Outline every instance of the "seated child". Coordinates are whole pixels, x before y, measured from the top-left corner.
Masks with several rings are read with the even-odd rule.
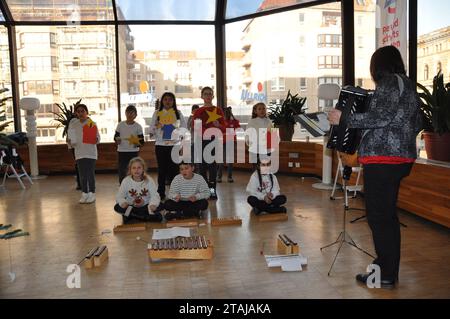
[[[124,178],[116,195],[116,204],[114,208],[115,211],[123,216],[123,222],[126,223],[130,221],[130,219],[136,219],[148,222],[159,222],[162,220],[162,216],[160,212],[161,207],[159,207],[160,199],[156,186],[152,178],[146,174],[146,166],[144,161],[141,157],[136,157],[131,159],[128,166],[128,176]]]
[[[287,200],[285,195],[280,195],[280,188],[276,176],[270,172],[270,160],[263,160],[257,163],[256,171],[251,176],[246,189],[250,194],[247,201],[252,207],[254,212],[258,215],[263,212],[272,213],[286,213],[286,208],[282,205],[286,203]]]
[[[185,163],[181,162],[179,165],[180,173],[173,180],[170,186],[168,198],[164,204],[164,208],[168,211],[165,215],[166,220],[187,217],[200,217],[200,211],[207,209],[208,205],[207,199],[210,197],[210,191],[207,183],[201,175],[194,173],[194,165],[190,163]]]

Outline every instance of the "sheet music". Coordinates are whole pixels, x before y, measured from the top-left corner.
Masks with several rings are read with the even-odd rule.
[[[269,268],[276,267],[281,267],[282,271],[302,271],[302,265],[307,265],[307,258],[300,254],[296,255],[265,255],[266,262]]]
[[[154,229],[153,232],[152,240],[167,239],[175,238],[180,236],[181,237],[190,237],[194,235],[194,233],[193,229],[185,227],[171,227],[173,228],[161,229]]]

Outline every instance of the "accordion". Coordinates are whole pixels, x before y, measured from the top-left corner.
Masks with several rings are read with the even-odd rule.
[[[361,88],[359,87],[347,86],[342,88],[336,108],[342,112],[340,122],[340,124],[331,126],[329,139],[326,147],[332,149],[348,154],[354,154],[357,150],[361,141],[362,131],[361,129],[349,128],[344,124],[348,116],[355,113],[363,113],[367,111],[373,94],[373,92]]]

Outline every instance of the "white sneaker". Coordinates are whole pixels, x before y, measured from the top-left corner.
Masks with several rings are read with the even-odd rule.
[[[89,196],[88,193],[85,193],[83,192],[81,197],[79,201],[79,203],[83,204],[86,203],[87,200]]]
[[[90,193],[92,192],[88,193],[88,197],[86,201],[86,203],[92,203],[96,201],[96,198],[95,193]]]

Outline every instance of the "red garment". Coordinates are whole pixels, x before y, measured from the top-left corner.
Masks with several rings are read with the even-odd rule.
[[[408,158],[392,156],[367,156],[365,157],[359,157],[358,159],[359,163],[364,164],[397,164],[414,163],[416,159],[412,158]]]
[[[214,112],[221,117],[216,120],[219,122],[219,127],[216,128],[220,129],[224,134],[225,132],[225,119],[224,114],[221,108],[215,106],[211,106],[207,107],[203,106],[195,111],[193,115],[193,126],[195,121],[195,120],[199,119],[202,120],[202,136],[206,129],[211,128],[215,128],[214,122],[207,123],[209,116],[207,112]]]
[[[236,120],[231,120],[225,120],[225,128],[231,128],[236,129],[241,127],[239,121],[235,119]],[[236,141],[236,133],[234,130],[233,135],[229,135],[225,134],[224,137],[224,142],[233,140],[233,136],[234,137],[234,141]]]

